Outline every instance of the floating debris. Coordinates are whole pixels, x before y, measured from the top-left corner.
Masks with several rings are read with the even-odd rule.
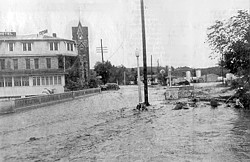
[[[188,104],[184,102],[177,102],[175,108],[171,109],[174,110],[186,109],[190,109],[188,107]]]
[[[145,103],[140,103],[136,106],[136,110],[143,111],[148,111],[148,110]]]
[[[40,139],[35,137],[31,137],[30,136],[29,141],[34,141]]]
[[[211,99],[210,101],[210,105],[213,107],[218,107],[218,101],[215,99]]]

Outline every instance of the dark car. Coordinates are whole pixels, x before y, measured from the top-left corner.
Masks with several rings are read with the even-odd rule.
[[[107,86],[105,85],[101,85],[99,86],[101,89],[101,91],[103,91],[107,90]]]
[[[190,85],[190,81],[189,83],[186,79],[185,81],[182,81],[176,84],[180,85]]]
[[[115,83],[106,83],[105,85],[107,90],[116,90],[120,89],[119,85]]]

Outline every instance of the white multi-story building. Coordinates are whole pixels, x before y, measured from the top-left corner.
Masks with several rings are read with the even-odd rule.
[[[65,56],[77,56],[77,51],[75,48],[75,42],[72,40],[64,39],[56,37],[56,33],[52,36],[35,34],[31,35],[18,35],[14,32],[0,32],[0,97],[20,97],[35,95],[40,95],[45,89],[54,90],[55,93],[59,93],[64,92],[65,80]]]

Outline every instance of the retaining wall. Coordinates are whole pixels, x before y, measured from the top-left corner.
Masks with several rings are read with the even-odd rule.
[[[13,112],[13,111],[27,107],[40,106],[48,104],[65,100],[68,100],[83,96],[89,94],[100,93],[102,89],[98,88],[94,88],[96,89],[89,89],[77,91],[73,91],[69,92],[55,94],[40,96],[31,97],[27,98],[22,98],[13,100],[5,101],[0,101],[0,114]]]
[[[173,86],[171,87],[165,91],[164,96],[165,94],[165,99],[167,100],[176,99],[183,98],[187,98],[193,95],[194,87],[195,86]]]

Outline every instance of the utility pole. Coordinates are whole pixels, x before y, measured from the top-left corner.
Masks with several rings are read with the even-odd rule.
[[[157,61],[157,73],[159,73],[159,58]]]
[[[124,85],[126,85],[126,74],[124,70]]]
[[[102,63],[104,63],[104,58],[103,54],[108,52],[106,51],[108,50],[107,47],[103,47],[102,40],[101,38],[101,47],[97,47],[96,49],[97,51],[95,52],[100,53],[101,53],[102,57]]]
[[[170,88],[172,85],[172,81],[170,80],[172,80],[171,75],[171,69],[172,71],[171,66],[170,64],[168,71],[169,75],[169,84]]]
[[[102,42],[102,38],[101,41],[101,49],[102,59],[102,63],[104,63],[103,54],[103,49]]]
[[[152,72],[152,54],[151,56],[151,86],[153,81]]]
[[[224,84],[224,80],[223,77],[224,79],[223,74],[224,76],[223,72],[224,74],[223,69],[223,63],[224,65],[223,61],[223,57],[224,57],[222,53],[221,64],[221,70],[222,80],[222,84]]]
[[[143,69],[144,67],[143,71],[144,75],[143,73],[144,79],[144,95],[145,105],[148,106],[150,105],[148,101],[148,91],[147,76],[147,64],[146,49],[146,40],[145,27],[144,12],[144,5],[143,0],[140,0],[141,4],[141,15],[142,31],[142,36],[143,52]]]

